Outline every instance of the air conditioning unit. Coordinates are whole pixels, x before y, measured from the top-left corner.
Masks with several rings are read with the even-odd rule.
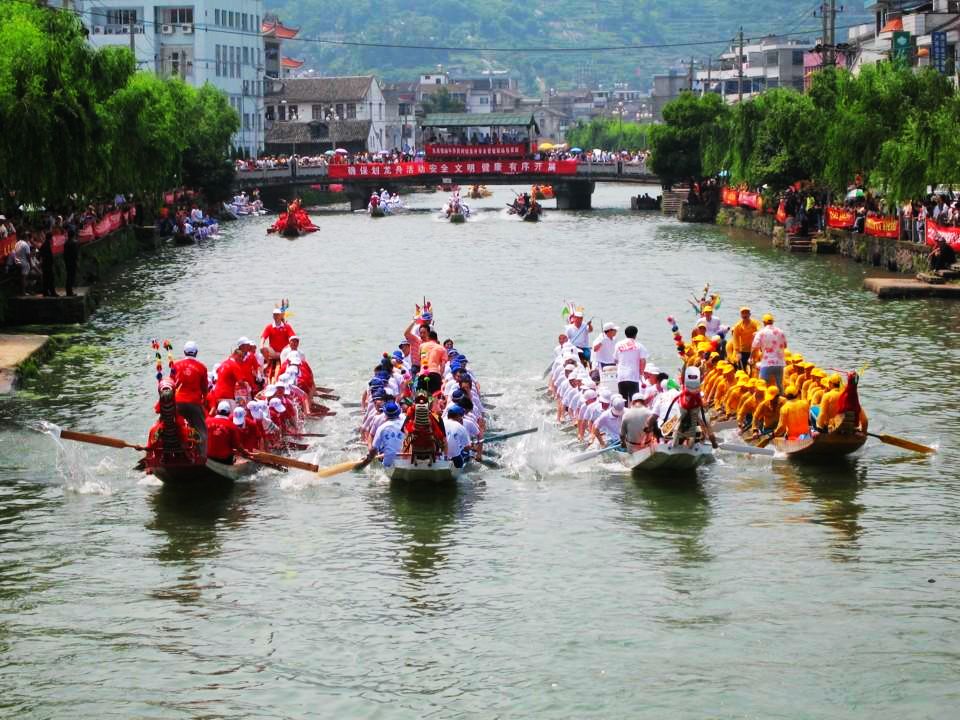
[[[173,27],[170,25],[166,25],[166,24],[161,26],[161,33],[164,34],[172,34],[173,32]]]
[[[184,24],[181,28],[184,34],[189,34],[193,33],[193,25],[191,24]]]
[[[118,34],[130,34],[131,30],[131,26],[129,25],[122,25],[119,29]]]
[[[114,34],[114,30],[113,26],[105,26],[104,30],[104,34]]]
[[[104,30],[103,26],[95,25],[97,26],[93,26],[93,34],[103,34]]]

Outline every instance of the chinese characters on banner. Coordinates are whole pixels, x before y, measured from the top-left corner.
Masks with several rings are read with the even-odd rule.
[[[527,153],[527,145],[518,143],[512,144],[478,145],[473,146],[438,144],[427,144],[424,149],[428,158],[436,157],[459,158],[489,158],[522,157]]]
[[[481,161],[433,162],[413,162],[386,164],[372,163],[349,165],[330,165],[328,169],[330,178],[350,180],[439,175],[447,177],[462,175],[506,175],[529,174],[554,175],[574,175],[577,171],[577,160],[542,161],[526,160]]]
[[[944,31],[935,31],[931,33],[931,63],[934,68],[942,74],[946,74],[947,52],[947,33]]]
[[[947,227],[939,225],[931,219],[927,219],[925,226],[926,244],[932,247],[936,245],[939,238],[942,237],[955,251],[960,252],[960,227]]]
[[[899,217],[867,217],[865,220],[865,233],[875,237],[899,239],[900,235]]]
[[[721,199],[724,206],[737,207],[739,204],[739,192],[734,188],[727,186],[722,189]]]
[[[846,208],[834,206],[827,207],[827,226],[833,228],[847,229],[855,226],[856,216],[853,210]]]
[[[747,192],[739,192],[739,204],[744,207],[755,210],[762,210],[763,205],[762,198],[759,193]]]

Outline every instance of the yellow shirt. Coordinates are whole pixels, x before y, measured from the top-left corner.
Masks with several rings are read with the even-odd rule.
[[[782,399],[778,394],[772,398],[766,399],[758,405],[754,413],[754,417],[753,426],[758,429],[762,428],[768,430],[774,427],[778,421]]]
[[[760,401],[754,393],[744,396],[739,405],[737,412],[737,421],[739,425],[743,426],[746,422],[748,416],[752,417],[755,413]]]
[[[823,430],[828,429],[830,421],[836,416],[839,398],[841,394],[840,388],[835,388],[824,393],[820,401],[819,408],[819,414],[817,420],[817,427]]]
[[[779,422],[774,432],[775,436],[785,435],[789,439],[796,439],[801,435],[810,433],[809,416],[809,405],[805,400],[797,398],[792,400],[787,400],[780,411]]]
[[[753,317],[746,321],[742,319],[735,324],[731,329],[731,337],[736,352],[751,352],[754,336],[761,327],[760,323]]]
[[[727,393],[722,404],[727,415],[735,415],[742,395],[746,387],[742,385],[734,385]]]

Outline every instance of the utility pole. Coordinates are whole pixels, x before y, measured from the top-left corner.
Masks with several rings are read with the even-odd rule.
[[[702,89],[701,96],[704,96],[711,86],[712,76],[712,57],[708,57],[707,64],[707,77],[706,82]]]
[[[836,39],[835,35],[836,29],[836,15],[837,13],[836,0],[830,0],[829,5],[829,31],[828,62],[830,66],[835,66],[836,62]]]
[[[688,71],[688,90],[692,92],[693,88],[694,74],[694,59],[691,55]]]
[[[743,96],[743,61],[744,41],[743,30],[741,25],[739,32],[738,66],[738,103],[742,104]]]

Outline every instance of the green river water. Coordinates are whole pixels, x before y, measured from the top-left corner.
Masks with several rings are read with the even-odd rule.
[[[379,220],[332,210],[312,213],[322,232],[293,241],[263,235],[270,217],[225,226],[222,239],[192,248],[167,248],[126,269],[108,285],[104,305],[23,391],[0,402],[0,718],[949,718],[960,709],[960,479],[957,475],[960,390],[960,306],[936,301],[882,302],[860,288],[865,268],[840,258],[785,255],[755,237],[623,210],[636,187],[598,186],[592,213],[551,213],[537,226],[504,215],[509,188],[474,204],[477,219],[459,227],[436,219],[442,194],[410,196],[411,214]],[[264,472],[223,496],[184,500],[133,470],[136,452],[56,443],[33,429],[40,420],[141,442],[155,415],[151,337],[198,341],[201,360],[213,365],[240,335],[258,336],[279,297],[290,297],[294,324],[320,381],[355,401],[381,351],[393,350],[421,297],[432,299],[441,337],[453,337],[493,399],[496,428],[541,427],[541,432],[503,444],[503,470],[482,469],[449,491],[424,496],[394,488],[374,471],[319,480],[300,472]],[[658,365],[676,366],[666,315],[695,320],[684,298],[708,281],[724,296],[719,316],[730,321],[741,303],[776,315],[792,346],[824,367],[867,368],[860,391],[873,428],[940,447],[935,457],[921,457],[871,441],[857,456],[829,469],[776,461],[725,456],[683,485],[630,478],[618,465],[599,462],[565,468],[567,437],[550,424],[550,406],[536,390],[560,329],[563,300],[574,300],[597,320],[636,325]],[[329,434],[305,455],[323,465],[360,455],[350,408],[311,429]]]

